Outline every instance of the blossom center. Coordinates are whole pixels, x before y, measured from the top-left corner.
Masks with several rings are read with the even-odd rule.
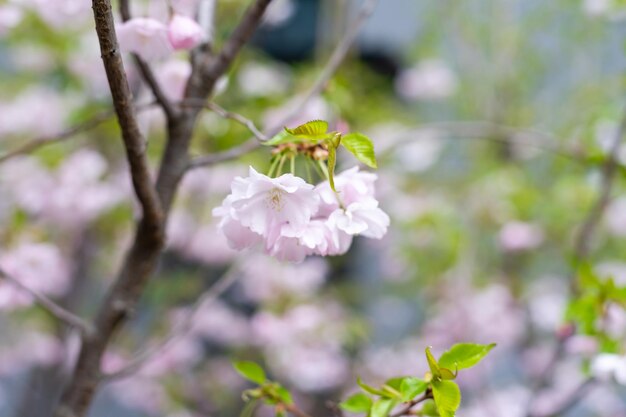
[[[279,213],[283,208],[285,204],[283,197],[285,191],[278,188],[273,188],[269,193],[267,199],[267,203],[270,208]]]

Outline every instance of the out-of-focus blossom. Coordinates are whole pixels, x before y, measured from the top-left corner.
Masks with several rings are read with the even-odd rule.
[[[280,95],[286,92],[290,81],[288,72],[280,68],[258,63],[251,63],[246,65],[239,71],[237,79],[241,90],[245,95],[253,97],[264,97]]]
[[[204,0],[171,0],[170,4],[176,13],[185,16],[191,17],[195,14],[198,7],[198,3]]]
[[[544,237],[543,231],[536,225],[528,223],[516,221],[506,223],[502,229],[501,229],[498,237],[499,243],[503,250],[513,252],[528,250],[533,249],[540,245],[543,241]]]
[[[243,276],[240,281],[244,294],[248,299],[258,302],[276,300],[286,296],[305,297],[312,295],[319,289],[324,282],[328,267],[323,260],[312,258],[298,265],[283,264],[269,257],[257,255],[248,258],[242,266]]]
[[[399,146],[395,152],[396,157],[400,163],[403,169],[409,172],[419,172],[427,170],[437,162],[441,153],[443,146],[442,138],[438,131],[431,129],[422,129],[418,131],[408,132],[399,139],[403,141],[411,135],[411,139],[410,143]]]
[[[614,380],[622,385],[626,385],[626,357],[620,355],[605,353],[597,355],[592,361],[591,366],[591,372],[593,376],[603,381],[609,381]]]
[[[4,136],[27,132],[35,134],[48,135],[60,131],[64,126],[64,119],[68,111],[72,106],[56,92],[49,89],[39,87],[35,87],[22,92],[10,102],[6,102],[0,101],[0,136]],[[32,123],[33,120],[37,120],[37,123]]]
[[[612,0],[583,0],[583,11],[587,14],[591,16],[600,16],[606,14],[610,9],[612,5]]]
[[[111,383],[109,388],[115,399],[125,406],[134,409],[139,410],[150,415],[163,415],[164,408],[166,404],[167,394],[165,390],[160,383],[152,379],[139,376],[133,377]]]
[[[12,4],[8,4],[0,6],[0,37],[3,36],[12,29],[18,25],[22,22],[23,13],[22,9]]]
[[[263,24],[271,26],[279,26],[289,20],[293,15],[295,11],[295,6],[293,0],[276,0],[271,3],[267,9],[263,17]]]
[[[150,18],[134,18],[117,25],[117,33],[120,46],[122,51],[135,53],[144,59],[149,61],[161,59],[165,58],[171,54],[172,50],[168,35],[168,27],[160,21]]]
[[[192,366],[200,360],[202,355],[202,349],[198,341],[191,337],[180,337],[161,349],[147,360],[141,368],[140,374],[151,377],[163,376],[169,373],[187,369]]]
[[[402,71],[396,79],[395,84],[396,92],[405,99],[410,100],[439,100],[447,98],[454,94],[457,88],[457,79],[454,73],[445,62],[437,59],[429,59],[421,62],[413,68]]]
[[[205,303],[199,307],[193,319],[192,328],[192,333],[197,336],[200,336],[218,344],[226,346],[240,346],[249,342],[250,336],[250,330],[248,322],[244,316],[240,313],[231,308],[227,304],[220,302],[214,301]],[[186,314],[185,310],[181,310],[178,315]]]
[[[608,232],[616,236],[622,237],[626,237],[626,197],[622,197],[613,201],[607,208],[605,215],[605,220]]]
[[[566,340],[565,345],[566,352],[573,355],[582,355],[580,356],[588,357],[594,354],[598,351],[599,345],[597,339],[593,337],[585,335],[574,335]]]
[[[186,85],[188,79],[191,74],[191,64],[186,60],[173,59],[168,61],[158,69],[156,76],[163,91],[170,100],[175,101],[179,101],[183,99]]]
[[[528,297],[528,311],[533,324],[540,329],[553,334],[562,323],[564,312],[567,305],[567,297],[566,299],[567,290],[560,280],[547,277],[530,285]]]
[[[58,248],[50,243],[23,243],[15,248],[3,252],[0,256],[0,268],[11,277],[30,289],[49,296],[59,296],[64,294],[68,289],[70,282],[70,276],[69,265]],[[0,283],[0,309],[8,309],[29,306],[34,302],[32,295],[6,280]]]
[[[527,415],[528,404],[531,398],[531,392],[525,387],[513,385],[492,391],[485,396],[459,409],[457,415],[460,417],[483,417],[492,415],[494,416],[523,417]]]
[[[55,0],[53,8],[48,0],[24,0],[24,5],[33,9],[42,20],[52,27],[58,30],[72,28],[79,28],[83,25],[90,23],[90,19],[92,15],[91,7],[91,3],[81,0]]]
[[[607,153],[612,152],[612,148],[616,137],[619,133],[619,127],[618,122],[611,120],[600,120],[595,127],[595,139],[603,152]],[[626,164],[626,144],[621,144],[617,150],[617,158],[622,164]]]
[[[183,15],[175,14],[171,19],[168,26],[168,38],[173,49],[178,50],[192,49],[200,43],[204,36],[204,32],[201,26],[193,19]]]

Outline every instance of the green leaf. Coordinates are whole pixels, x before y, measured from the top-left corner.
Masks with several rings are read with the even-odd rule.
[[[257,364],[253,362],[247,361],[237,361],[233,363],[234,369],[243,377],[250,381],[261,385],[266,382],[266,376],[264,370]]]
[[[457,384],[452,381],[433,381],[432,388],[434,399],[437,409],[441,417],[454,417],[456,411],[459,407],[461,402],[461,393]]]
[[[433,376],[434,377],[440,378],[441,376],[438,363],[434,357],[431,352],[431,348],[428,346],[425,350],[426,355],[428,364],[430,369]]]
[[[441,379],[446,380],[452,380],[456,379],[457,375],[457,374],[446,368],[440,368],[441,378]]]
[[[314,120],[306,123],[297,127],[292,129],[286,128],[285,130],[294,136],[302,137],[310,139],[315,139],[319,140],[323,139],[327,137],[328,126],[328,122],[321,120]]]
[[[429,384],[418,378],[411,377],[407,377],[402,380],[400,388],[400,393],[401,391],[403,401],[409,401],[426,390]]]
[[[439,417],[439,413],[435,404],[434,401],[426,401],[422,407],[420,411],[420,415],[426,416]]]
[[[469,368],[475,365],[479,362],[489,353],[492,348],[496,346],[495,343],[485,345],[466,343],[461,343],[453,346],[441,356],[438,363],[440,367],[444,368],[457,370]]]
[[[371,386],[366,384],[359,378],[357,378],[357,384],[365,391],[371,394],[377,395],[380,396],[384,396],[385,394],[384,392]]]
[[[286,388],[282,386],[278,386],[277,388],[277,392],[279,397],[283,404],[289,404],[287,405],[293,404],[293,400],[291,394]]]
[[[364,393],[358,393],[351,396],[347,399],[338,405],[340,408],[346,411],[354,413],[368,413],[372,406],[372,399]]]
[[[396,404],[396,401],[389,399],[380,399],[373,403],[370,412],[370,417],[387,417]]]
[[[371,140],[365,135],[358,133],[349,133],[342,137],[341,144],[356,157],[359,161],[372,168],[377,168],[377,164],[373,144]]]

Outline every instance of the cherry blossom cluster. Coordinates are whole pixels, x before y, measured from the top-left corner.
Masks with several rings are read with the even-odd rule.
[[[174,50],[189,50],[198,45],[204,39],[204,29],[192,18],[182,14],[174,13],[167,24],[159,20],[148,17],[140,17],[131,19],[118,25],[117,33],[120,46],[123,51],[135,53],[144,59],[149,61],[167,58]]]
[[[231,184],[231,192],[219,207],[213,210],[214,215],[221,218],[219,226],[232,248],[239,250],[261,245],[266,253],[282,261],[301,262],[308,255],[332,256],[346,253],[350,247],[354,236],[359,235],[379,240],[385,235],[390,221],[388,215],[378,207],[378,202],[374,196],[374,183],[378,177],[374,174],[360,171],[357,166],[335,176],[335,193],[327,180],[315,186],[292,174],[285,174],[273,179],[250,168],[248,177],[236,177]]]

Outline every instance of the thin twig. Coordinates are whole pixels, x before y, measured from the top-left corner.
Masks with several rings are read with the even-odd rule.
[[[394,413],[390,414],[390,417],[399,417],[409,415],[413,407],[420,403],[433,398],[432,393],[429,388],[424,394],[417,398],[408,402],[403,408]]]
[[[294,404],[283,404],[284,408],[291,414],[297,417],[311,417],[310,415],[299,408]]]
[[[590,244],[611,197],[616,175],[619,167],[618,154],[623,138],[626,133],[626,110],[625,108],[619,127],[616,132],[607,155],[606,161],[602,168],[601,186],[599,196],[588,212],[574,242],[574,264],[570,279],[570,296],[577,296],[580,291],[576,277],[578,266],[590,256]],[[549,383],[552,377],[553,371],[565,351],[564,346],[567,338],[561,337],[557,342],[553,359],[539,378],[532,392],[532,398]],[[532,402],[528,403],[526,417],[532,417]],[[589,384],[594,382],[590,379]],[[586,389],[581,392],[586,393]]]
[[[553,410],[549,412],[539,415],[532,415],[532,417],[548,417],[564,415],[574,407],[587,395],[589,391],[593,386],[596,381],[592,378],[587,378],[560,404]]]
[[[231,287],[238,277],[236,264],[233,264],[220,278],[217,282],[196,301],[184,318],[172,328],[165,338],[160,341],[155,345],[146,347],[137,352],[134,356],[124,368],[112,373],[102,376],[104,382],[110,382],[128,377],[137,372],[156,355],[167,348],[190,332],[193,326],[194,319],[201,307],[205,307],[210,304],[216,301],[227,289]]]
[[[262,142],[270,139],[257,128],[253,121],[240,114],[229,111],[214,102],[200,100],[188,99],[182,101],[180,105],[191,107],[202,107],[212,111],[222,117],[228,119],[235,121],[248,129],[258,141]]]
[[[107,111],[96,115],[92,118],[80,124],[61,132],[51,136],[44,136],[33,139],[0,156],[0,164],[14,157],[30,153],[40,148],[53,143],[58,143],[68,139],[80,133],[90,130],[111,119],[114,115],[114,111]]]
[[[64,308],[43,294],[35,290],[28,287],[18,280],[8,274],[4,271],[0,269],[0,277],[13,285],[26,292],[34,298],[39,306],[41,307],[54,317],[72,327],[77,329],[82,333],[88,335],[93,334],[94,330],[94,326],[90,323]]]
[[[270,137],[287,124],[296,116],[300,113],[310,100],[321,93],[326,87],[328,83],[346,57],[356,37],[377,5],[378,0],[366,0],[355,19],[350,25],[346,32],[335,48],[331,56],[314,83],[305,93],[290,113],[274,126],[267,129],[268,134],[262,136]],[[252,151],[260,146],[259,138],[255,136],[242,144],[228,150],[198,157],[192,160],[189,165],[190,169],[211,165],[233,159]]]
[[[116,114],[112,111],[106,111],[95,115],[88,120],[84,122],[51,136],[42,136],[31,140],[15,148],[0,156],[0,164],[17,156],[28,154],[37,150],[42,147],[55,143],[59,143],[71,138],[76,135],[91,130],[113,118]],[[156,102],[151,102],[135,106],[135,112],[141,112],[154,106]]]

